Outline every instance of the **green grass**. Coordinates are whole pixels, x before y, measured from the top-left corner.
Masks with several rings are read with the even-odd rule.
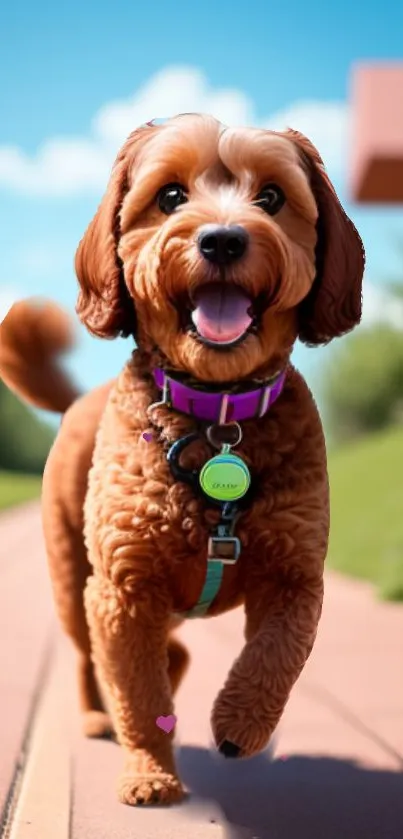
[[[0,510],[17,505],[21,503],[35,498],[39,498],[41,490],[41,476],[26,475],[18,473],[0,471]]]
[[[354,577],[368,580],[376,584],[380,596],[392,600],[403,600],[403,428],[392,428],[335,451],[329,456],[329,469],[331,500],[331,529],[328,562],[329,566]]]

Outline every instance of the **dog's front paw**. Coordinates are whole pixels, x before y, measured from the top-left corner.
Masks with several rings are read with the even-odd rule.
[[[218,697],[213,708],[211,720],[212,729],[216,745],[221,754],[227,758],[233,758],[250,757],[259,753],[267,746],[274,728],[265,715],[259,719],[258,715],[250,713],[241,704],[237,705],[232,699],[227,697],[224,691]]]
[[[131,806],[154,805],[167,806],[179,802],[183,799],[185,794],[180,781],[176,776],[168,773],[158,772],[147,774],[133,774],[127,770],[120,778],[118,789],[118,795],[120,802]]]

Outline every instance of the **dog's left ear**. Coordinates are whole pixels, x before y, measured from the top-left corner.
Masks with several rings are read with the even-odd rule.
[[[299,307],[299,339],[309,345],[325,344],[351,330],[360,322],[362,309],[362,285],[365,263],[365,253],[362,241],[354,225],[341,206],[335,191],[325,171],[322,159],[313,144],[300,133],[290,129],[283,134],[296,145],[301,156],[302,164],[307,171],[318,209],[316,259],[317,272],[312,288]]]
[[[114,165],[106,192],[97,211],[77,249],[75,261],[75,268],[80,287],[76,307],[76,311],[81,321],[93,335],[104,338],[127,337],[135,334],[135,308],[125,283],[122,264],[117,253],[120,235],[120,214],[122,203],[129,187],[129,170],[142,147],[158,129],[147,125],[136,130],[131,134],[119,153]]]

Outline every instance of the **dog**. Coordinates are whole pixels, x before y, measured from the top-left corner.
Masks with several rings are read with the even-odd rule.
[[[184,796],[173,753],[173,736],[159,729],[156,719],[173,714],[173,699],[189,663],[189,654],[174,632],[184,619],[215,616],[243,605],[246,642],[214,703],[211,721],[216,748],[227,758],[250,757],[266,747],[314,644],[322,608],[324,562],[328,546],[329,500],[325,444],[320,417],[309,388],[289,360],[297,338],[313,347],[345,334],[359,324],[365,255],[360,236],[342,208],[315,146],[296,130],[229,129],[208,115],[184,114],[160,124],[149,123],[135,130],[118,154],[105,195],[78,248],[75,263],[79,286],[77,314],[89,332],[100,338],[132,337],[137,346],[119,377],[85,395],[77,395],[58,362],[58,354],[72,344],[70,321],[54,304],[16,303],[1,327],[0,372],[5,382],[26,401],[65,415],[44,471],[42,504],[44,534],[55,601],[62,626],[76,646],[80,702],[86,735],[102,737],[113,730],[127,757],[118,785],[119,801],[130,805],[173,804]]]

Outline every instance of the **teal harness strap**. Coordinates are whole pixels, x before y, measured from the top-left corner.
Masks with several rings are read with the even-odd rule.
[[[185,618],[204,617],[216,597],[222,584],[224,565],[228,564],[232,565],[236,563],[241,551],[241,544],[239,539],[233,535],[237,514],[237,509],[235,505],[229,502],[223,506],[220,521],[213,536],[209,538],[208,543],[206,576],[203,588],[196,606],[179,616]]]
[[[187,612],[183,613],[183,617],[188,618],[194,618],[204,616],[220,590],[223,576],[224,565],[221,561],[207,559],[207,571],[204,586],[196,606]]]

